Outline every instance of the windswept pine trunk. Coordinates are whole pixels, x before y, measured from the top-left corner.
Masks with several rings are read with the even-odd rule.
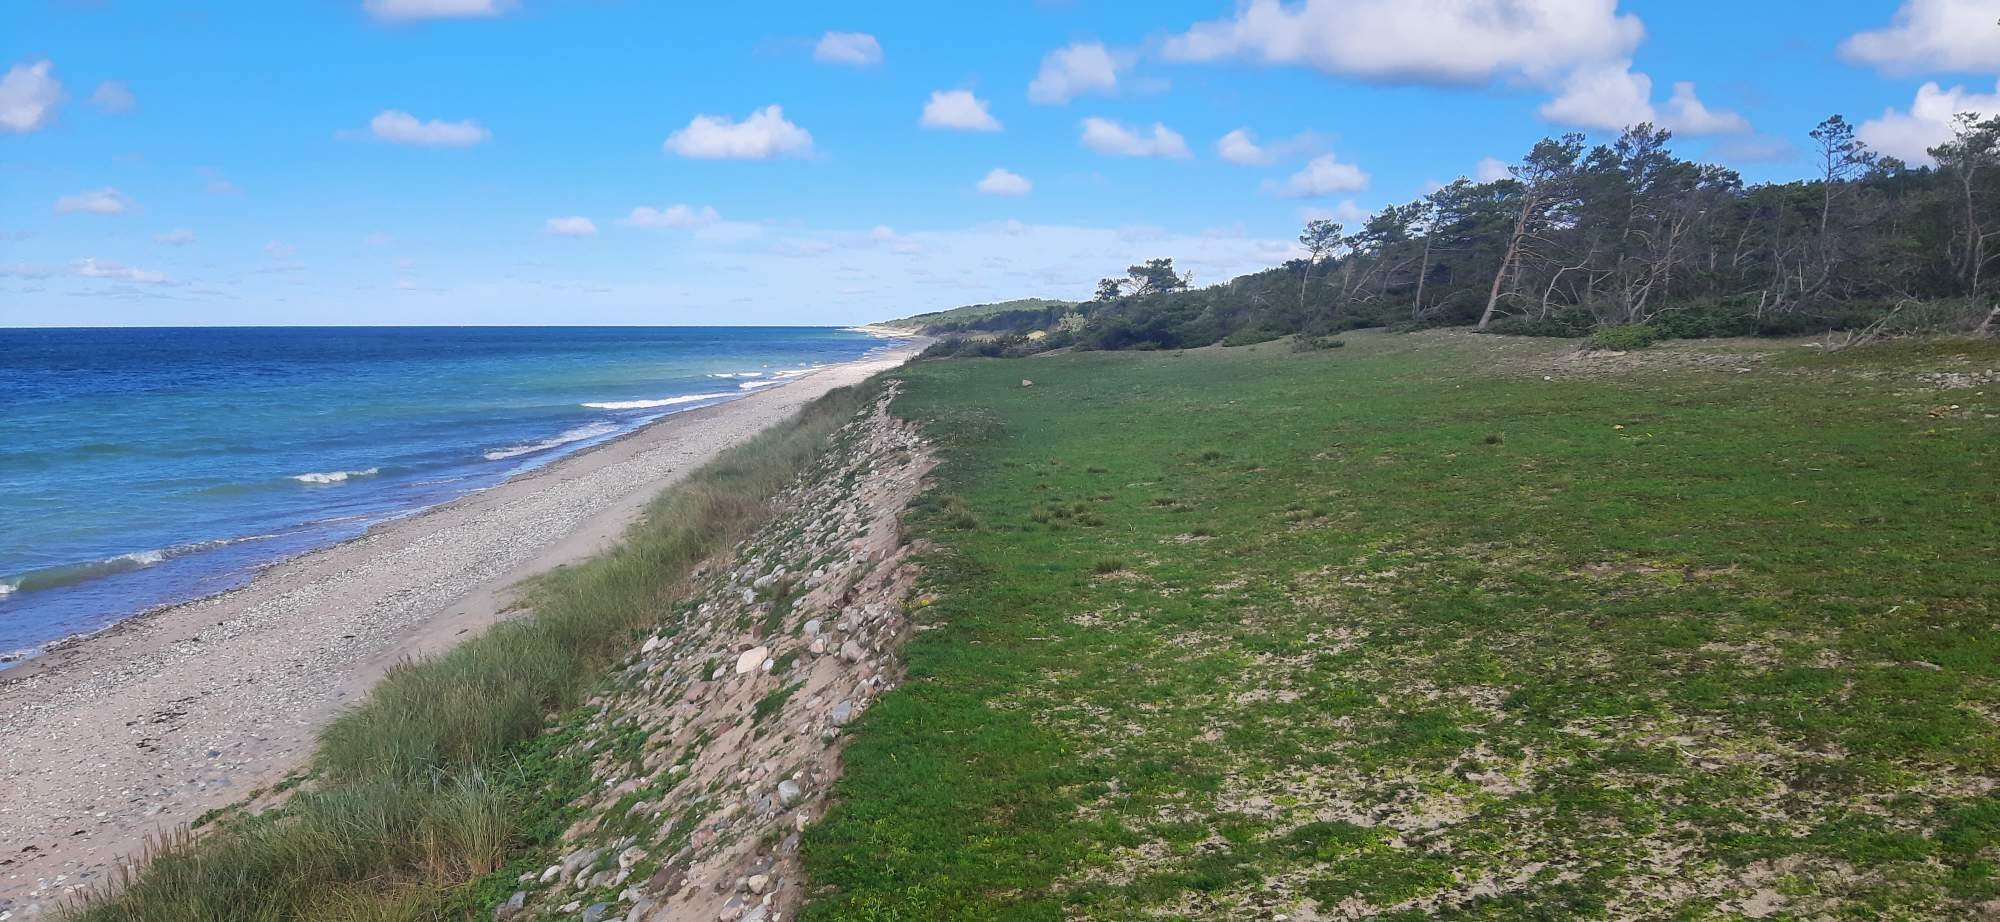
[[[1412,311],[1412,320],[1421,319],[1423,308],[1423,300],[1430,263],[1432,244],[1435,237],[1435,227],[1425,232],[1423,254],[1421,260],[1415,299]]]
[[[1495,312],[1503,283],[1525,237],[1529,218],[1538,200],[1531,195],[1524,198],[1523,203],[1507,245],[1490,287],[1488,299],[1475,328],[1480,331],[1487,330]]]

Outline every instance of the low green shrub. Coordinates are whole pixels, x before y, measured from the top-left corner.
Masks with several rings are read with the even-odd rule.
[[[1629,324],[1603,327],[1592,333],[1587,344],[1592,349],[1615,351],[1628,351],[1646,348],[1661,339],[1658,329],[1645,324]]]

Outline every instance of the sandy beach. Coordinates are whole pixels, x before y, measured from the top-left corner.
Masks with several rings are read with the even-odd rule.
[[[72,889],[99,883],[120,859],[136,854],[149,834],[181,825],[282,778],[310,753],[315,733],[330,717],[361,699],[375,679],[401,659],[436,652],[508,615],[512,587],[528,576],[590,556],[612,544],[652,497],[725,448],[750,437],[823,393],[899,365],[919,349],[912,344],[861,362],[836,365],[728,403],[674,415],[620,439],[567,458],[489,489],[377,527],[361,537],[270,567],[241,589],[137,617],[103,633],[64,644],[0,676],[0,916],[30,919]]]

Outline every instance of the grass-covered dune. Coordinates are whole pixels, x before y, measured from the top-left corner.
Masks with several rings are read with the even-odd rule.
[[[927,362],[911,367],[898,410],[923,423],[947,459],[914,528],[934,543],[906,686],[869,711],[850,747],[840,806],[806,835],[814,919],[1451,918],[1969,918],[2000,899],[2000,577],[2000,343],[1915,340],[1824,355],[1797,341],[1721,341],[1619,356],[1580,358],[1568,343],[1433,334],[1349,334],[1343,348],[1296,353],[1285,346]]]

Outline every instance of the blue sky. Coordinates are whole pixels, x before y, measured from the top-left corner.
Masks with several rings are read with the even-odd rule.
[[[760,324],[854,322],[1021,295],[1086,298],[1095,280],[1143,257],[1170,256],[1208,283],[1283,261],[1306,216],[1355,217],[1459,177],[1488,175],[1546,134],[1583,129],[1599,139],[1642,117],[1674,127],[1680,153],[1732,165],[1750,182],[1807,176],[1805,132],[1828,113],[1845,113],[1875,147],[1919,161],[1955,111],[2000,111],[2000,0],[1769,3],[1608,0],[1345,0],[1341,2],[671,3],[634,0],[304,0],[285,3],[184,0],[8,0],[0,10],[0,325],[513,323]]]

